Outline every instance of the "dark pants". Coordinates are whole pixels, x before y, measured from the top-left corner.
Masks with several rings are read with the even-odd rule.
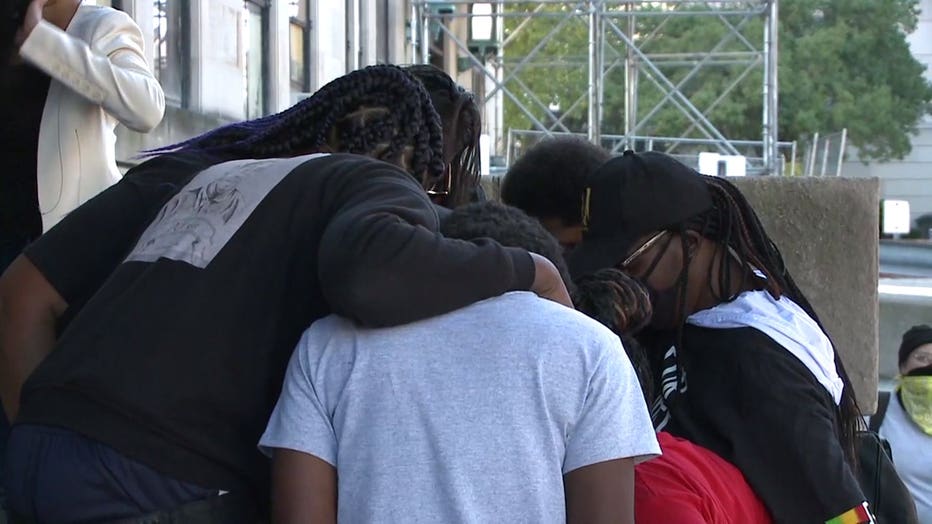
[[[13,235],[6,233],[0,233],[0,276],[5,270],[30,242],[30,238],[18,235]],[[3,478],[5,452],[7,437],[9,430],[9,424],[6,418],[4,411],[0,408],[0,478]],[[6,506],[4,491],[2,485],[0,485],[0,524],[2,524],[3,517],[2,515]]]
[[[7,468],[4,481],[9,512],[25,520],[47,523],[70,522],[103,522],[133,519],[172,510],[193,502],[217,498],[218,492],[170,478],[124,456],[109,447],[71,431],[47,426],[17,425],[10,432],[7,450]]]

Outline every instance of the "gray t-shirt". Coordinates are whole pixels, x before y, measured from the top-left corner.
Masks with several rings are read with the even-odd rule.
[[[340,522],[561,522],[565,520],[563,475],[580,467],[614,459],[634,457],[639,461],[661,453],[637,379],[618,338],[598,323],[577,312],[523,291],[493,298],[445,315],[395,328],[367,330],[334,315],[318,321],[307,330],[292,357],[280,398],[259,446],[263,451],[281,447],[311,454],[337,467],[339,481],[338,508]]]

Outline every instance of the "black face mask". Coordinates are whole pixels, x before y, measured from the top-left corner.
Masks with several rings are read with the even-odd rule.
[[[648,328],[653,331],[666,331],[673,330],[679,327],[682,321],[678,306],[681,296],[682,287],[685,283],[686,268],[683,268],[672,286],[664,290],[658,290],[648,283],[649,278],[669,248],[670,242],[668,242],[652,262],[646,274],[637,279],[647,290],[649,295],[653,313]]]
[[[666,290],[657,290],[648,284],[645,279],[641,281],[648,291],[653,312],[649,325],[652,330],[659,331],[664,331],[676,329],[681,324],[680,313],[676,310],[679,303],[682,279],[678,277],[675,284]]]

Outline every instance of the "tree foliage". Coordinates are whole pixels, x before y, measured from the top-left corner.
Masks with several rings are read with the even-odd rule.
[[[779,27],[779,139],[795,141],[815,132],[825,133],[847,128],[850,143],[858,148],[863,159],[901,158],[910,151],[910,137],[919,121],[930,109],[932,86],[924,77],[925,67],[911,55],[906,35],[916,28],[918,11],[917,0],[781,0]],[[656,67],[654,72],[642,60],[637,77],[637,117],[641,121],[637,136],[706,137],[679,108],[667,102],[648,119],[644,120],[666,93],[658,84],[662,77],[670,80],[725,136],[734,139],[760,140],[762,125],[762,65],[747,66],[763,42],[763,21],[761,17],[668,15],[662,3],[642,4],[638,9],[653,9],[649,16],[636,16],[634,39]],[[507,17],[504,73],[509,89],[541,124],[561,130],[544,108],[558,102],[567,131],[585,132],[587,117],[588,16],[574,4],[523,4],[508,6],[510,11],[540,11],[557,16],[531,18]],[[609,7],[613,24],[606,24],[603,134],[623,134],[625,129],[625,46],[622,35],[629,33],[624,7]],[[537,129],[538,125],[507,96],[505,106],[506,128]],[[727,60],[710,61],[706,54],[717,47]],[[693,67],[705,57],[706,64],[690,75]],[[739,36],[733,35],[727,24],[738,28]]]

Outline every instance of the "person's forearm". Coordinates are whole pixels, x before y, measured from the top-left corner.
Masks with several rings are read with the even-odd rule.
[[[3,407],[8,419],[12,421],[16,416],[19,407],[20,391],[25,381],[46,356],[51,352],[56,340],[54,312],[49,308],[46,312],[37,311],[29,313],[20,311],[12,304],[8,304],[0,298],[0,396],[3,402]]]
[[[0,277],[0,399],[9,420],[15,420],[20,402],[20,390],[28,377],[52,350],[56,340],[56,323],[67,307],[67,303],[32,262],[21,254]]]
[[[447,239],[438,233],[438,217],[426,195],[408,176],[395,174],[383,166],[346,163],[348,173],[330,183],[343,185],[336,198],[342,201],[319,242],[318,274],[324,295],[333,312],[353,319],[367,326],[380,327],[404,324],[442,314],[511,291],[532,291],[567,305],[571,303],[558,271],[550,262],[523,249],[504,247],[487,239],[474,242]]]
[[[310,522],[326,524],[337,524],[337,473],[335,467],[321,459],[312,455],[289,449],[275,449],[272,465],[272,521],[278,524],[298,524]]]
[[[570,472],[564,476],[564,484],[566,507],[566,524],[634,524],[634,464],[632,458],[621,458],[588,465]]]

